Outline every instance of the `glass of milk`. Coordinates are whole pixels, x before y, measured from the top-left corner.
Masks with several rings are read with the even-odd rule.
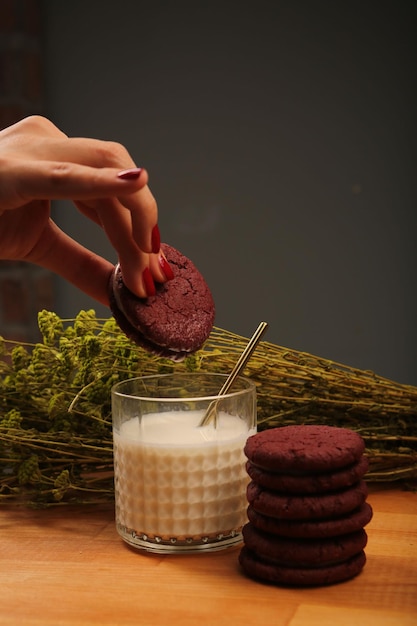
[[[116,384],[112,390],[116,523],[118,532],[125,542],[137,548],[156,553],[178,553],[220,550],[241,542],[241,529],[246,521],[246,488],[249,480],[245,467],[246,458],[243,449],[248,437],[256,432],[256,386],[250,379],[238,377],[227,394],[219,396],[219,392],[227,377],[222,374],[192,372],[155,375],[131,379]],[[208,408],[216,402],[215,418],[206,426],[199,425]]]

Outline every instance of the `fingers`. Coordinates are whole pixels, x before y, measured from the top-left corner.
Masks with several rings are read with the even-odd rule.
[[[54,154],[54,158],[68,162],[80,163],[95,168],[105,168],[112,167],[115,171],[125,167],[125,174],[133,174],[136,170],[135,164],[127,150],[120,143],[92,139],[78,138],[70,138],[65,140],[59,139],[52,141],[48,141],[48,150]],[[152,240],[152,230],[157,223],[158,215],[156,201],[147,185],[148,177],[146,172],[146,177],[141,175],[141,184],[135,193],[123,193],[124,189],[119,190],[114,194],[125,207],[131,211],[132,219],[131,236],[141,248],[149,253],[153,251]],[[109,196],[112,194],[95,194],[95,198]],[[42,144],[39,144],[38,152],[40,159],[42,154]],[[125,182],[132,180],[131,176],[121,179]],[[85,195],[82,198],[71,196],[76,199],[84,199]],[[96,211],[100,210],[99,203]]]
[[[0,166],[0,211],[22,206],[28,207],[34,200],[78,197],[76,204],[85,215],[104,228],[109,239],[118,254],[127,285],[133,293],[141,297],[152,295],[154,287],[153,281],[165,282],[167,274],[163,272],[157,258],[151,262],[150,257],[152,250],[159,251],[159,236],[157,249],[155,249],[155,233],[157,218],[157,208],[156,203],[146,183],[148,179],[147,172],[137,168],[129,169],[125,178],[125,172],[108,168],[97,169],[87,166],[69,163],[59,163],[43,161],[38,163],[28,162],[23,169],[19,163],[8,163],[7,174]],[[48,254],[39,255],[39,246],[36,255],[42,256],[42,265],[46,264],[61,275],[71,274],[66,278],[75,284],[78,279],[80,288],[85,291],[91,290],[90,284],[84,284],[82,275],[78,278],[77,267],[53,267],[59,260],[59,253],[55,248]],[[63,239],[61,233],[59,241],[69,242]],[[97,196],[102,196],[102,200],[97,200]],[[75,250],[73,241],[71,250]],[[120,195],[120,200],[115,196]]]
[[[152,230],[157,222],[157,208],[156,203],[147,185],[148,175],[144,170],[137,175],[139,171],[127,149],[117,142],[75,137],[69,138],[52,124],[49,120],[39,116],[30,116],[0,133],[4,163],[0,163],[0,177],[3,170],[6,185],[0,193],[0,210],[7,209],[35,199],[52,199],[65,198],[73,200],[82,200],[106,197],[117,197],[123,205],[132,212],[132,236],[145,251],[152,252]]]
[[[109,240],[117,252],[125,284],[134,293],[140,297],[145,297],[153,294],[155,289],[152,281],[163,282],[169,278],[159,262],[159,243],[158,247],[158,253],[150,254],[143,250],[137,240],[132,234],[133,224],[133,214],[116,199],[110,199],[106,198],[98,202],[95,212]],[[148,227],[153,223],[152,212],[144,214],[141,226],[144,229],[144,224]],[[93,208],[83,203],[76,204],[86,215]]]
[[[0,151],[0,212],[29,205],[34,200],[72,199],[83,213],[103,228],[118,254],[125,282],[130,289],[139,296],[144,297],[151,294],[154,288],[154,281],[163,282],[172,277],[172,271],[161,255],[159,248],[158,211],[156,202],[148,186],[148,175],[145,170],[137,167],[125,147],[115,142],[73,137],[69,138],[44,117],[31,116],[0,132],[3,156]],[[109,272],[109,264],[79,245],[50,222],[31,253],[36,262],[50,268],[88,293],[95,289],[85,272],[86,266],[92,271],[96,262],[98,272]],[[103,302],[103,290],[99,288],[100,297],[93,296]]]
[[[119,202],[130,212],[131,220],[131,236],[140,248],[148,252],[159,252],[159,236],[155,239],[154,235],[157,230],[158,213],[157,204],[148,186],[144,186],[134,194],[126,195],[118,197]]]
[[[1,208],[5,210],[14,208],[34,199],[90,199],[109,196],[124,196],[133,194],[147,184],[148,178],[147,172],[143,169],[138,168],[134,170],[137,175],[127,179],[120,176],[120,170],[113,168],[103,168],[99,169],[88,166],[65,162],[45,161],[27,161],[23,163],[16,159],[7,159],[7,163],[0,163],[5,166],[0,168],[0,179],[1,187],[0,192]],[[132,199],[131,204],[135,205]]]
[[[30,253],[26,256],[26,260],[50,270],[59,275],[96,300],[108,307],[108,281],[114,266],[109,262],[87,249],[60,230],[56,224],[50,220]],[[159,262],[159,254],[148,255],[133,246],[122,252],[120,262],[125,283],[130,289],[140,297],[146,298],[155,290],[154,281],[163,282],[173,277],[168,271],[164,271],[164,264]],[[118,243],[117,235],[113,240]]]
[[[83,207],[83,212],[97,223],[104,223],[100,216],[103,202],[96,198],[121,198],[116,204],[112,199],[113,215],[113,223],[117,224],[117,220],[128,219],[130,223],[129,236],[140,247],[149,253],[153,251],[152,232],[156,225],[158,216],[156,202],[147,186],[148,174],[144,169],[136,168],[127,170],[129,176],[125,177],[126,170],[122,171],[110,168],[98,168],[66,162],[32,161],[23,163],[18,160],[8,160],[3,168],[0,160],[0,212],[21,206],[35,199],[70,199],[78,201]],[[122,219],[122,214],[131,213],[131,217],[126,215]],[[118,209],[114,210],[115,205]]]

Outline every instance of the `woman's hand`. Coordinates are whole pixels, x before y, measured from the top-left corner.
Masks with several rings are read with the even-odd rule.
[[[163,282],[173,277],[171,269],[160,252],[160,241],[157,223],[157,205],[147,185],[148,175],[144,169],[137,168],[127,150],[118,143],[82,138],[69,138],[45,118],[33,115],[0,132],[0,259],[28,261],[52,270],[103,304],[108,304],[107,283],[114,265],[84,247],[60,230],[50,217],[50,201],[56,199],[71,199],[81,212],[102,227],[118,254],[125,284],[139,297],[151,296],[155,289],[154,281]]]

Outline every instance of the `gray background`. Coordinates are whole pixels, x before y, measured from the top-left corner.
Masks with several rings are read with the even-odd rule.
[[[417,384],[416,216],[414,44],[417,2],[400,1],[325,2],[291,1],[244,3],[226,2],[56,1],[44,0],[47,114],[66,133],[124,142],[138,164],[149,169],[151,189],[159,202],[161,237],[191,258],[206,277],[216,301],[217,325],[249,337],[262,318],[270,323],[267,340],[365,369],[404,382]],[[98,230],[65,202],[55,206],[56,221],[70,234],[113,261],[115,253]],[[58,279],[58,312],[66,317],[92,305],[101,316],[110,312]]]

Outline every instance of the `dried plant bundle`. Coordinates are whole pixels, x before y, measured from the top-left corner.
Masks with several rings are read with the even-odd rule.
[[[0,502],[23,502],[37,507],[60,502],[94,502],[113,498],[113,470],[110,390],[114,383],[130,377],[173,371],[208,371],[229,373],[249,340],[224,329],[214,328],[204,347],[181,363],[175,363],[149,354],[131,343],[119,329],[112,318],[99,320],[93,311],[81,311],[75,319],[62,320],[55,313],[43,311],[38,315],[42,341],[33,345],[0,339]],[[258,403],[258,430],[298,423],[336,425],[356,430],[364,438],[370,463],[367,479],[371,481],[417,480],[417,387],[401,384],[381,377],[371,372],[353,368],[302,352],[261,341],[243,372],[257,383]]]

